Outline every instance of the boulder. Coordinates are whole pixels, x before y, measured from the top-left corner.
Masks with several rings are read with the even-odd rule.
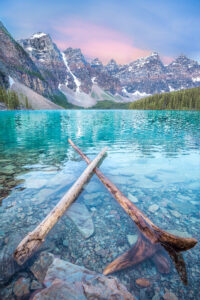
[[[34,262],[32,266],[30,268],[31,271],[34,275],[37,280],[41,283],[42,283],[44,279],[48,268],[51,264],[53,262],[54,256],[53,254],[46,252],[42,252],[39,256]]]
[[[30,291],[29,292],[30,283],[30,279],[28,278],[20,277],[15,283],[13,290],[15,296],[20,297],[22,297],[28,295]]]
[[[135,300],[134,296],[129,293],[124,285],[121,284],[117,278],[110,276],[105,276],[101,274],[96,273],[85,268],[57,258],[51,254],[48,255],[52,260],[52,256],[53,258],[52,262],[47,268],[47,264],[40,269],[43,270],[43,283],[46,288],[38,291],[38,293],[33,295],[33,300],[63,299],[74,300],[84,300],[89,299],[100,300],[111,300],[115,299],[124,300]],[[33,263],[38,265],[38,262],[42,262],[44,265],[44,258],[38,258],[37,262]],[[43,253],[39,256],[45,257]],[[36,269],[34,265],[30,268]],[[36,272],[37,276],[39,275],[39,272]],[[45,256],[47,256],[46,252]],[[40,276],[41,280],[41,273]]]
[[[33,300],[50,300],[54,299],[55,300],[66,300],[64,299],[71,300],[87,300],[87,299],[84,295],[84,294],[83,290],[81,286],[74,286],[67,282],[61,281],[63,280],[56,279],[52,284],[50,287],[44,289],[38,293],[33,297]]]

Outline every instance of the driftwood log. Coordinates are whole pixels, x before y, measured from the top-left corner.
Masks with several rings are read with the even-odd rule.
[[[82,174],[72,186],[59,202],[54,208],[39,225],[22,240],[16,249],[13,255],[18,264],[21,265],[39,248],[44,241],[45,237],[52,228],[62,216],[67,209],[79,195],[84,185],[88,180],[92,174],[94,169],[98,164],[106,152],[107,148],[104,148],[98,155],[89,165]]]
[[[180,276],[184,283],[187,283],[187,278],[183,278],[183,273],[186,277],[186,271],[184,268],[184,263],[180,260],[177,259],[177,252],[185,251],[195,246],[198,241],[194,238],[183,238],[169,233],[159,228],[132,203],[110,180],[105,176],[102,173],[97,167],[94,171],[98,177],[118,202],[129,216],[130,216],[137,226],[141,235],[138,239],[137,243],[128,251],[115,260],[105,268],[104,273],[106,275],[111,273],[131,266],[151,257],[155,263],[159,271],[166,273],[170,271],[170,265],[166,257],[161,250],[165,249],[175,263],[175,266]],[[90,159],[69,139],[68,141],[72,146],[89,165]],[[181,268],[179,262],[179,261],[181,261]]]

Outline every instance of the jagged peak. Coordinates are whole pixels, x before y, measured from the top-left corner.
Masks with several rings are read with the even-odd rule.
[[[98,59],[100,58],[96,58],[91,61],[91,65],[95,65],[95,66],[99,65],[102,66],[103,65],[102,62]]]
[[[117,65],[117,62],[113,59],[112,59],[108,62],[107,66],[110,65]]]
[[[185,64],[183,63],[190,64],[198,64],[198,62],[189,58],[184,54],[180,54],[173,62],[172,61],[170,65],[181,64]]]
[[[81,61],[82,63],[87,64],[87,62],[83,54],[82,53],[80,48],[74,48],[70,47],[65,50],[63,52],[67,58],[68,59],[69,59],[73,60],[77,62]]]
[[[134,61],[129,64],[128,63],[128,67],[130,65],[143,65],[150,62],[155,61],[159,61],[162,65],[162,62],[158,53],[154,51],[155,52],[153,52],[148,56],[140,58]]]
[[[184,58],[185,60],[185,58],[188,59],[189,59],[186,55],[182,53],[182,54],[179,55],[176,59]]]
[[[82,55],[81,49],[80,48],[76,48],[68,47],[67,49],[62,52],[67,53],[71,53],[69,52],[73,53],[80,54]]]

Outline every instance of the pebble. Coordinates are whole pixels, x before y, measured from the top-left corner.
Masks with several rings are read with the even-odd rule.
[[[156,204],[151,205],[148,209],[149,211],[153,213],[154,212],[156,212],[159,208],[160,207]]]
[[[136,243],[138,238],[138,236],[136,235],[127,235],[127,238],[130,245],[132,245]]]
[[[165,300],[178,300],[177,296],[173,293],[172,292],[168,292],[166,293],[165,293],[163,297],[164,299]]]
[[[13,170],[5,169],[5,168],[1,170],[1,174],[8,175],[12,175],[16,172]]]
[[[172,215],[178,218],[182,217],[180,216],[182,215],[178,212],[174,210],[172,210],[171,213]]]
[[[138,278],[136,281],[137,285],[138,285],[143,288],[144,287],[149,287],[151,284],[149,280],[144,278]]]
[[[128,193],[128,198],[131,202],[136,203],[138,203],[138,199],[133,195],[130,193]]]
[[[68,240],[64,239],[66,240],[63,240],[63,246],[68,247],[69,243],[68,244]]]
[[[153,300],[160,300],[160,295],[157,293],[155,293],[152,299]]]

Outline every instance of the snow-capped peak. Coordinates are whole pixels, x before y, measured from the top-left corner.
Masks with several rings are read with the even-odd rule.
[[[31,37],[31,39],[40,38],[44,36],[47,36],[47,34],[42,32],[40,32],[33,34]]]

